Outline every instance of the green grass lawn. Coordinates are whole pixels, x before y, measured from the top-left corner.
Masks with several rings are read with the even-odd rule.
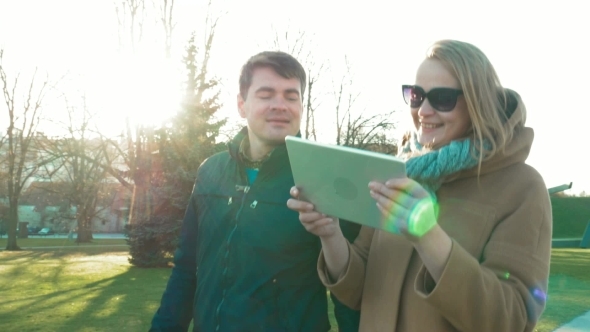
[[[546,309],[538,326],[538,331],[551,331],[578,316],[590,310],[590,249],[552,249],[551,274],[549,286],[548,304]]]
[[[0,252],[0,331],[147,331],[151,316],[157,308],[158,302],[170,272],[170,269],[141,269],[131,267],[127,261],[127,251],[123,246],[121,251],[106,251],[104,246],[91,248],[71,248],[47,251],[37,250],[17,252]]]
[[[152,316],[156,309],[170,273],[170,269],[141,269],[130,266],[127,260],[128,255],[125,247],[109,247],[108,242],[92,247],[64,246],[53,250],[29,250],[18,252],[0,251],[0,331],[147,331]],[[537,329],[541,332],[550,331],[590,309],[590,250],[574,249],[553,249],[553,255],[548,306]],[[106,241],[120,242],[125,240],[94,240],[96,244]],[[40,239],[39,244],[45,245],[49,239]],[[18,245],[26,246],[24,238]]]

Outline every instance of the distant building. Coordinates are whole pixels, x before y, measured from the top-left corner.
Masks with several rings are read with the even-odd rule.
[[[27,180],[19,201],[19,221],[26,221],[32,226],[51,227],[60,232],[64,232],[76,225],[76,207],[70,205],[66,195],[69,185],[69,170],[62,166],[63,160],[57,159],[52,162],[46,164]],[[96,216],[92,221],[92,232],[122,232],[124,227],[127,222],[130,197],[130,191],[122,185],[114,177],[108,176],[101,182],[101,197]],[[2,218],[3,208],[8,206],[8,190],[6,182],[1,179],[8,174],[8,166],[7,159],[8,147],[6,143],[0,146],[0,219]],[[33,140],[34,143],[26,157],[25,167],[35,167],[41,159],[47,157],[47,153],[38,145],[45,141],[56,142],[68,140],[61,138],[47,138],[41,133],[36,133],[40,140]],[[124,158],[120,156],[111,165],[114,169],[124,170],[126,167]],[[87,141],[91,147],[98,146],[100,140],[92,139]],[[124,151],[126,142],[118,141],[119,148]]]

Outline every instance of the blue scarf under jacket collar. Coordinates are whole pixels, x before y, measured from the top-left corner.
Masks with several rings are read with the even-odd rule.
[[[478,159],[474,156],[472,146],[472,140],[466,139],[452,142],[436,150],[426,152],[421,144],[417,140],[416,134],[414,132],[406,144],[402,147],[401,157],[407,156],[406,169],[408,177],[420,183],[436,199],[435,191],[437,191],[446,177],[460,171],[474,167],[478,164]]]

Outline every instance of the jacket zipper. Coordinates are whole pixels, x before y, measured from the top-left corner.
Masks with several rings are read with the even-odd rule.
[[[234,234],[236,230],[238,225],[238,221],[245,204],[246,197],[251,187],[247,185],[235,185],[235,190],[243,193],[239,209],[235,217],[235,224],[233,228],[228,237],[227,241],[228,247]],[[220,316],[219,318],[220,311],[225,299],[225,293],[226,289],[224,288],[221,300],[216,309],[216,320],[217,322],[215,331],[220,331]],[[247,177],[246,176],[243,169],[241,169],[240,172],[242,183],[246,182]],[[254,182],[257,182],[261,177],[261,170],[265,168],[265,165],[262,165]],[[254,201],[250,206],[252,208],[256,208],[257,202],[258,201]],[[224,270],[224,278],[227,278],[227,265]],[[228,201],[228,206],[234,201],[230,198]],[[229,255],[229,252],[226,252],[226,255]]]
[[[250,190],[250,186],[246,186],[236,185],[235,187],[236,191],[243,193],[239,209],[235,217],[235,222],[234,226],[229,235],[227,239],[227,243],[228,249],[231,242],[232,237],[236,230],[238,225],[238,221],[242,210],[245,204],[247,194]],[[223,290],[222,298],[216,309],[216,331],[220,331],[220,316],[219,318],[220,311],[225,299],[226,287]],[[223,278],[227,278],[227,270],[228,266],[226,265],[223,272]],[[226,251],[226,260],[229,253],[229,251]],[[227,205],[231,204],[231,197]]]

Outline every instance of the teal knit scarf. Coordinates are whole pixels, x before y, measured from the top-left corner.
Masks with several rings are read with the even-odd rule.
[[[446,176],[454,174],[460,171],[475,167],[478,163],[478,159],[473,156],[472,149],[472,141],[468,139],[457,141],[453,141],[437,150],[430,151],[416,156],[411,156],[414,153],[423,151],[423,147],[417,140],[415,132],[411,138],[405,145],[402,150],[402,157],[409,154],[409,158],[406,162],[406,170],[408,177],[418,182],[436,199],[435,192],[439,189]]]

